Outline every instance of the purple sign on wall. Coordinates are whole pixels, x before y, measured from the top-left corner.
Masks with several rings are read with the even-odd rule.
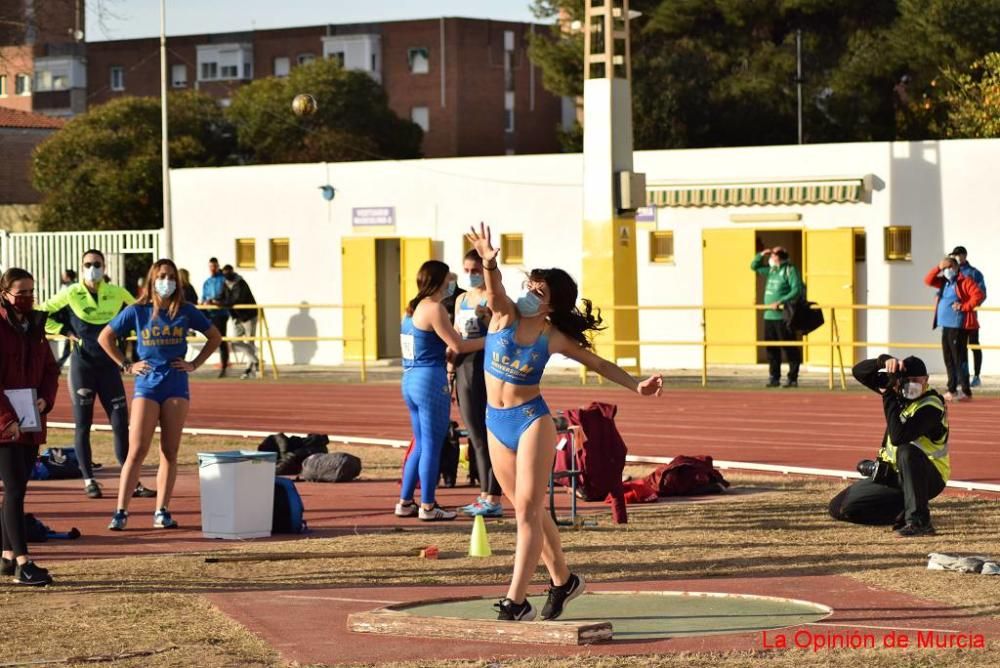
[[[394,213],[394,207],[363,207],[359,208],[352,208],[352,226],[391,226],[395,224]]]
[[[639,207],[636,211],[636,222],[656,222],[656,207]]]

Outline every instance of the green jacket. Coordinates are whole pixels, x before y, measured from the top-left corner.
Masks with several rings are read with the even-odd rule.
[[[123,288],[103,280],[98,285],[96,299],[83,282],[76,283],[66,287],[50,299],[37,308],[50,314],[46,323],[46,330],[49,335],[64,334],[73,334],[81,343],[75,348],[85,361],[102,363],[111,361],[98,343],[97,338],[103,328],[126,306],[135,302],[133,296]]]
[[[756,254],[751,264],[751,270],[767,277],[763,301],[767,306],[796,300],[802,292],[803,285],[795,266],[786,260],[778,267],[770,267],[762,254]],[[764,311],[764,320],[783,320],[783,315],[781,311],[770,309]]]

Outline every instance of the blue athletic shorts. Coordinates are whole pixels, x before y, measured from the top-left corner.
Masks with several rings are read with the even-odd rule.
[[[136,377],[134,397],[154,401],[160,404],[172,398],[190,399],[188,373],[170,367],[169,369],[154,369],[145,374]]]
[[[532,400],[511,408],[498,408],[488,405],[486,411],[486,427],[500,443],[512,451],[517,451],[520,438],[524,432],[537,420],[550,415],[549,408],[540,394]]]

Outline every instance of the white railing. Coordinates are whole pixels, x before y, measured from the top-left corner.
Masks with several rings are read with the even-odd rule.
[[[104,254],[107,262],[106,274],[114,282],[120,285],[125,281],[125,256],[132,254],[146,255],[152,262],[160,257],[162,234],[160,230],[136,231],[33,232],[19,233],[0,232],[0,262],[3,268],[20,267],[30,271],[36,279],[36,300],[44,301],[59,291],[61,271],[69,268],[79,272],[82,255],[88,249],[98,249]]]

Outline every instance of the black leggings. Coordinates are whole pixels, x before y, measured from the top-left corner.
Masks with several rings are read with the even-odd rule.
[[[977,377],[981,375],[983,352],[979,348],[972,351],[974,363],[974,376]],[[968,339],[968,344],[978,345],[980,344],[979,329],[972,330],[968,330],[969,334]],[[967,361],[965,366],[968,366]]]
[[[0,534],[2,534],[2,550],[13,552],[14,557],[28,554],[24,506],[27,484],[38,453],[38,445],[10,444],[0,445],[0,477],[4,485],[3,506],[0,515]]]
[[[90,434],[92,425],[95,399],[99,400],[107,415],[113,431],[115,456],[119,463],[123,465],[128,453],[128,412],[125,391],[120,371],[110,363],[95,363],[82,359],[79,346],[71,356],[69,383],[75,426],[75,448],[80,470],[84,479],[93,478],[91,441]]]
[[[484,370],[484,355],[481,351],[477,353],[465,355],[459,362],[456,369],[457,398],[461,415],[469,435],[469,441],[473,449],[481,491],[487,494],[497,496],[501,494],[501,489],[493,474],[489,451],[485,416],[487,403]]]

